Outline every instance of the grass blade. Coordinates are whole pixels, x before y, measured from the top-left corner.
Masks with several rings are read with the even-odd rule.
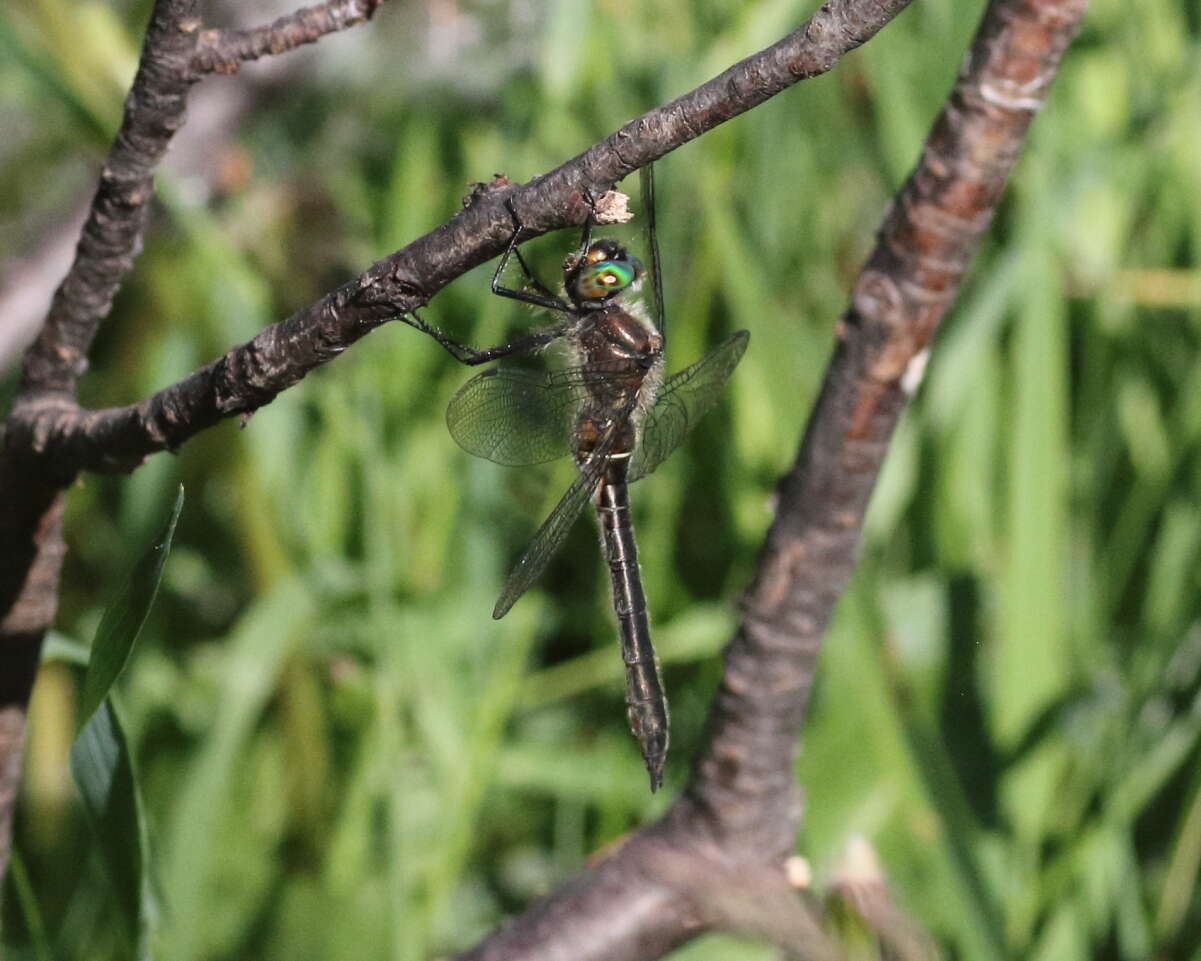
[[[135,566],[101,620],[92,648],[83,687],[82,725],[71,751],[70,766],[91,827],[100,847],[103,865],[132,945],[142,940],[156,914],[145,868],[148,862],[141,801],[126,738],[109,696],[112,686],[126,666],[156,595],[185,496],[181,485],[163,533]]]
[[[144,887],[145,839],[142,829],[142,809],[125,736],[110,700],[105,699],[84,727],[72,748],[70,765],[91,827],[100,847],[103,865],[131,942],[135,943],[151,914],[143,909],[148,892]]]
[[[85,726],[99,707],[128,662],[157,593],[163,570],[183,504],[184,493],[181,485],[163,534],[134,567],[114,602],[107,609],[97,630],[84,682],[81,710],[81,728]]]

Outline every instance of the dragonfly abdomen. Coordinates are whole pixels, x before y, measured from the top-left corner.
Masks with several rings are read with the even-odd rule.
[[[628,487],[624,479],[625,461],[611,464],[609,472],[623,475],[620,480],[603,479],[599,487],[596,504],[606,560],[609,568],[626,677],[626,698],[630,727],[639,743],[650,778],[652,792],[661,785],[663,767],[669,743],[669,718],[658,662],[651,638],[645,597],[642,586],[628,498]]]

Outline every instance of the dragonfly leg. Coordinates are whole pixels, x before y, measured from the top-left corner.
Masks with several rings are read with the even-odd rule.
[[[459,362],[469,366],[476,366],[510,354],[526,352],[546,344],[562,336],[567,325],[561,325],[551,329],[527,335],[506,344],[480,349],[467,345],[455,340],[436,327],[427,323],[417,316],[415,310],[398,318],[407,324],[429,335]]]
[[[580,244],[579,248],[580,256],[587,252],[592,242],[592,233],[595,222],[595,215],[596,201],[590,190],[584,188],[584,197],[590,210],[582,229]]]
[[[567,314],[571,310],[570,305],[555,295],[533,275],[518,248],[524,228],[509,199],[506,204],[516,226],[508,246],[497,267],[492,280],[491,289],[494,294]],[[515,256],[524,274],[523,289],[514,289],[503,286],[501,279],[510,261]]]

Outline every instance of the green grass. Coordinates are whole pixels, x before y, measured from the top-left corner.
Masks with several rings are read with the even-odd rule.
[[[667,157],[657,168],[673,370],[742,326],[753,338],[723,407],[706,421],[723,445],[696,438],[634,492],[644,575],[672,702],[675,736],[666,792],[653,798],[624,719],[620,671],[594,532],[582,523],[546,577],[499,623],[488,616],[507,568],[567,482],[563,467],[512,472],[466,456],[445,433],[444,405],[470,374],[403,325],[382,329],[258,413],[244,429],[227,423],[127,478],[88,478],[70,494],[60,641],[86,641],[183,482],[189,495],[159,598],[121,685],[122,715],[146,804],[163,904],[161,958],[423,960],[461,949],[581,867],[590,854],[661,811],[684,779],[720,668],[718,655],[769,520],[772,484],[793,458],[853,277],[957,70],[982,5],[928,0],[839,66]],[[872,506],[862,562],[827,642],[798,771],[808,798],[800,847],[822,885],[835,875],[851,837],[867,836],[879,851],[896,897],[957,959],[1199,959],[1201,832],[1201,267],[1201,17],[1184,0],[1096,1],[1017,167],[1014,182],[897,436]],[[802,21],[806,4],[579,2],[534,8],[464,3],[465,22],[430,37],[426,7],[386,5],[373,25],[322,41],[285,88],[254,103],[223,152],[229,189],[207,202],[188,176],[164,172],[155,228],[97,343],[86,403],[127,403],[182,375],[451,216],[471,180],[532,177]],[[0,14],[0,110],[15,130],[0,154],[0,252],[23,253],[90,178],[112,132],[148,3],[113,9],[40,0]],[[5,957],[103,960],[122,956],[117,907],[64,772],[83,676],[55,661],[38,683],[18,839],[21,863],[4,897]],[[488,294],[486,265],[439,294],[425,316],[472,343],[494,343],[532,318]],[[712,937],[678,953],[691,961],[770,957],[745,943]],[[542,272],[552,272],[575,238],[553,235],[530,245]],[[257,82],[261,66],[204,84],[227,95]]]

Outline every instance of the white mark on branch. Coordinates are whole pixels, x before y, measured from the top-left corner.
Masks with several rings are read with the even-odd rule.
[[[1041,78],[1029,84],[1017,85],[1008,83],[996,85],[983,83],[978,88],[980,98],[993,105],[1007,110],[1037,112],[1044,102],[1044,84]],[[1038,95],[1029,95],[1031,90],[1039,91]],[[1003,88],[1013,88],[1011,92]]]

